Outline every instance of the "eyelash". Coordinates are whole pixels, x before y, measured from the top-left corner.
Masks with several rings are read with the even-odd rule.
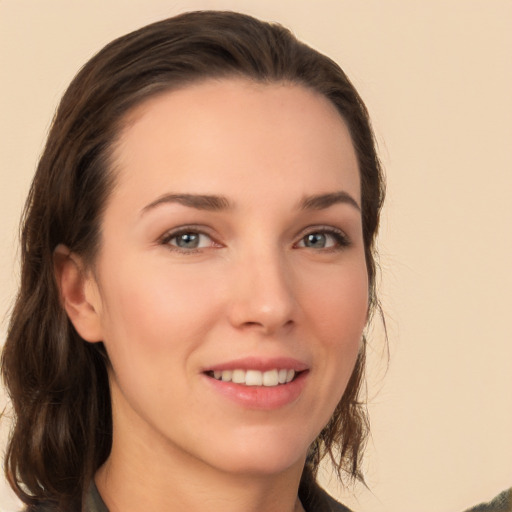
[[[334,252],[342,250],[350,246],[351,242],[347,235],[342,231],[333,227],[321,226],[312,226],[303,231],[299,241],[294,246],[296,247],[299,243],[303,243],[307,236],[321,234],[332,238],[335,244],[331,247],[321,248],[317,251],[326,252]],[[306,245],[299,248],[308,248]]]
[[[346,234],[342,231],[332,227],[314,226],[304,230],[298,242],[294,244],[293,248],[302,248],[315,250],[315,248],[304,246],[297,246],[305,241],[306,237],[313,235],[325,235],[332,238],[335,244],[331,247],[319,248],[318,252],[334,252],[342,250],[352,244]],[[193,226],[184,226],[174,231],[168,232],[159,240],[159,244],[166,246],[171,250],[179,253],[189,255],[201,252],[205,247],[185,249],[170,243],[174,239],[187,234],[193,235],[206,236],[211,240],[211,246],[222,247],[222,245],[216,242],[210,235],[200,228]]]
[[[185,226],[181,227],[174,231],[168,232],[160,239],[159,244],[167,246],[171,250],[179,253],[189,255],[198,253],[205,248],[204,247],[185,249],[178,246],[170,243],[172,240],[176,239],[181,236],[189,234],[192,235],[206,236],[210,239],[213,246],[221,247],[221,244],[216,243],[212,237],[202,229],[195,226]]]

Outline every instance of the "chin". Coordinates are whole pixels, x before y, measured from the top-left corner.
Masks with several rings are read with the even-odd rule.
[[[267,476],[279,474],[288,471],[292,468],[303,468],[310,443],[303,440],[295,440],[281,431],[280,435],[267,437],[254,435],[249,437],[231,438],[227,447],[224,442],[217,445],[218,449],[211,455],[214,465],[225,472],[238,474]]]
[[[306,455],[305,453],[298,457],[295,453],[295,457],[283,456],[275,456],[248,458],[243,456],[239,457],[229,457],[219,469],[226,473],[250,476],[273,476],[282,474],[295,468],[303,468],[305,461]],[[217,467],[219,466],[217,461]]]

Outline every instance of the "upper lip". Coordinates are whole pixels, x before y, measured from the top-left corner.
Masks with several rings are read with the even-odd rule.
[[[204,368],[203,372],[241,369],[248,370],[258,370],[263,372],[275,369],[291,369],[297,372],[306,370],[310,367],[305,363],[294,358],[286,357],[269,358],[251,357],[239,358],[241,359],[232,360],[212,365]]]

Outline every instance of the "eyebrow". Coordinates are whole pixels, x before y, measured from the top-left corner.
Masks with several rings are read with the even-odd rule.
[[[165,194],[149,204],[142,209],[141,214],[153,209],[162,204],[177,203],[189,207],[201,210],[212,211],[222,211],[232,208],[232,204],[225,196],[194,194]],[[342,191],[330,193],[321,194],[304,197],[299,204],[299,209],[306,210],[319,210],[326,209],[336,204],[348,204],[360,211],[360,207],[354,198],[349,193]]]
[[[171,203],[177,203],[189,207],[201,210],[214,211],[219,211],[228,209],[232,207],[232,205],[228,199],[223,196],[194,194],[165,194],[143,208],[141,214],[143,214],[162,204]]]
[[[335,204],[347,204],[352,206],[361,212],[361,208],[355,199],[351,195],[344,191],[308,196],[302,199],[298,207],[303,210],[319,210],[326,209]]]

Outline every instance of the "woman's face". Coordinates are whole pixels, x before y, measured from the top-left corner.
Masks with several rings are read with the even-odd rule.
[[[225,471],[271,474],[303,463],[308,447],[328,421],[342,395],[354,366],[367,314],[368,285],[361,225],[359,172],[347,126],[327,99],[300,86],[285,84],[260,84],[233,79],[205,82],[152,98],[130,114],[113,155],[117,184],[107,204],[102,223],[102,245],[91,281],[94,312],[112,365],[110,373],[114,416],[114,449],[121,438],[124,449],[154,452],[150,456],[204,464]]]

